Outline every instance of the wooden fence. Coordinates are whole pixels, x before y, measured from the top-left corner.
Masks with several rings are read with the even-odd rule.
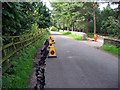
[[[120,40],[111,38],[105,37],[104,38],[104,43],[107,44],[112,44],[118,46],[116,47],[120,47]]]
[[[2,36],[2,39],[9,39],[11,42],[7,44],[2,46],[2,48],[0,48],[0,50],[2,53],[2,63],[1,61],[2,67],[2,73],[3,73],[12,65],[10,63],[11,57],[14,57],[16,53],[17,55],[19,51],[30,45],[35,42],[39,39],[43,39],[42,38],[47,32],[47,30],[42,30],[44,29],[40,30],[41,31],[35,34],[31,34],[33,33],[27,35],[17,36]]]

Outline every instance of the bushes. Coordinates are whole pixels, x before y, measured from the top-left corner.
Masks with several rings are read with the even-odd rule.
[[[50,29],[52,31],[58,31],[58,28],[54,27],[56,26],[51,26]]]
[[[3,81],[2,85],[3,83],[3,88],[26,88],[27,86],[29,77],[32,70],[32,65],[34,56],[37,49],[43,42],[48,36],[48,34],[43,36],[46,36],[44,37],[38,41],[33,45],[30,46],[23,51],[22,52],[19,56],[19,58],[13,59],[12,62],[12,68],[10,68],[2,77]]]
[[[45,5],[43,5],[43,2],[2,2],[2,31],[3,29],[2,34],[5,36],[16,36],[21,35],[26,32],[26,30],[28,30],[27,32],[28,34],[28,31],[31,32],[31,27],[32,25],[37,23],[39,28],[46,28],[50,27],[51,23],[50,18],[51,13],[50,15],[49,11]]]
[[[114,17],[110,16],[107,18],[107,20],[102,21],[102,25],[101,29],[104,34],[111,36],[111,35],[114,36],[118,36],[120,32],[120,26],[118,20],[117,21]]]
[[[37,34],[39,30],[38,25],[37,23],[33,24],[32,24],[31,28],[31,32],[35,34]]]

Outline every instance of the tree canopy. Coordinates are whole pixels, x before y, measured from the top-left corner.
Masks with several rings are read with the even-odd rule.
[[[96,28],[97,33],[104,35],[109,35],[112,33],[107,29],[105,28],[109,27],[104,25],[106,23],[110,23],[109,20],[109,18],[111,22],[113,21],[115,21],[115,23],[111,23],[112,25],[113,26],[115,25],[116,27],[112,27],[111,29],[115,29],[111,31],[115,31],[113,36],[117,36],[118,34],[119,29],[118,28],[119,28],[119,24],[118,19],[119,21],[118,15],[119,15],[117,10],[119,9],[113,9],[111,8],[109,2],[107,6],[108,7],[106,7],[102,10],[100,10],[99,5],[99,3],[97,3],[95,8],[93,7],[94,3],[92,2],[71,2],[73,3],[67,2],[53,2],[52,5],[53,9],[52,14],[52,21],[55,26],[61,29],[65,30],[80,31],[88,33],[90,33],[88,32],[93,33],[94,31],[94,24],[93,15],[95,11],[96,17]],[[105,27],[104,29],[102,28]],[[116,25],[114,24],[116,23]],[[104,34],[103,32],[104,30]],[[111,20],[112,18],[112,21]]]
[[[50,26],[51,24],[50,19],[50,15],[51,15],[48,8],[44,5],[43,4],[42,2],[3,2],[2,5],[2,17],[3,21],[2,24],[2,28],[3,32],[2,30],[3,35],[20,35],[24,33],[32,32],[31,28],[35,25],[39,27],[37,28],[46,28]]]

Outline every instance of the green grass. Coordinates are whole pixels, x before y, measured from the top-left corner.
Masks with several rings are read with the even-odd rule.
[[[83,40],[82,36],[77,35],[75,34],[71,34],[71,32],[60,32],[63,34],[73,38],[77,40]]]
[[[120,48],[118,48],[114,45],[108,44],[104,44],[101,48],[106,51],[112,53],[112,54],[120,56]]]
[[[89,38],[93,38],[94,37],[94,33],[87,33],[87,34]]]
[[[60,32],[65,35],[70,35],[72,33],[70,32]]]
[[[88,39],[90,40],[94,40],[94,33],[87,33]]]
[[[28,47],[24,50],[22,52],[19,56],[19,57],[14,60],[12,60],[12,63],[13,67],[8,70],[2,77],[3,83],[2,81],[3,87],[4,88],[26,88],[28,83],[29,77],[31,73],[33,64],[33,59],[35,55],[36,51],[48,36],[48,35],[49,34],[45,35],[45,37],[40,40],[39,40],[35,43],[32,45]]]

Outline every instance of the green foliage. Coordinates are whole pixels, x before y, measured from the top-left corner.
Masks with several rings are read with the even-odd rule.
[[[58,30],[55,26],[51,26],[50,29],[52,31],[58,31]]]
[[[51,15],[49,11],[46,7],[42,2],[2,2],[2,28],[3,32],[2,30],[3,35],[7,36],[11,35],[10,36],[16,35],[14,36],[18,35],[22,35],[20,34],[31,32],[31,27],[32,25],[37,23],[38,27],[41,28],[46,28],[50,26],[51,24],[50,19],[50,15]]]
[[[96,29],[97,33],[105,35],[103,33],[102,31],[101,33],[102,22],[107,20],[109,16],[111,16],[115,18],[117,18],[117,12],[109,6],[109,3],[108,6],[101,11],[98,6],[97,8],[96,6]],[[93,23],[94,23],[92,19],[91,20],[89,26],[90,31],[88,32],[93,33],[94,32],[94,28]]]
[[[83,40],[82,36],[74,34],[71,34],[71,32],[61,32],[62,34],[67,35],[70,37],[74,38],[76,40]]]
[[[82,36],[77,35],[73,34],[70,34],[69,36],[77,40],[83,40]]]
[[[102,19],[104,20],[108,20],[106,19],[110,16],[114,16],[113,17],[117,18],[117,14],[115,10],[111,8],[109,4],[108,5],[106,8],[105,7],[103,11],[101,11]]]
[[[70,32],[65,32],[62,34],[66,35],[70,35],[72,33]]]
[[[20,28],[21,28],[21,26],[20,21],[24,19],[22,18],[24,18],[22,13],[21,12],[21,7],[19,7],[23,4],[16,2],[17,3],[13,3],[9,2],[11,3],[5,2],[3,3],[2,4],[2,8],[3,6],[2,11],[2,21],[3,19],[2,25],[3,23],[2,27],[3,33],[2,31],[3,35],[15,35],[18,30],[19,32],[18,33],[22,32]]]
[[[93,38],[94,36],[94,34],[92,33],[87,33],[87,35],[89,38]]]
[[[77,30],[81,31],[79,30],[86,32],[86,31],[88,28],[88,22],[92,15],[93,10],[92,3],[87,3],[89,2],[84,3],[80,2],[81,3],[76,2],[78,3],[75,2],[73,3],[65,2],[67,3],[52,3],[52,5],[54,8],[53,13],[52,11],[53,15],[53,22],[58,28],[65,29],[73,30]]]
[[[108,20],[102,21],[102,25],[101,29],[104,34],[109,35],[118,36],[120,32],[120,26],[118,20],[117,21],[114,17],[110,16],[106,19]],[[112,22],[112,23],[111,24],[111,22]]]
[[[53,3],[52,4],[53,8],[52,15],[52,21],[55,26],[59,28],[64,30],[66,29],[71,31],[71,30],[75,31],[79,31],[89,33],[94,33],[94,26],[93,15],[93,11],[95,11],[96,17],[96,31],[98,34],[105,35],[105,34],[107,35],[111,35],[113,33],[112,37],[113,36],[118,36],[118,34],[120,30],[118,32],[118,22],[117,24],[116,20],[113,20],[115,22],[110,24],[112,25],[110,27],[106,25],[105,27],[103,24],[103,22],[106,23],[108,22],[108,17],[113,17],[115,19],[118,19],[118,10],[116,9],[112,9],[109,4],[102,10],[100,10],[99,5],[99,3],[97,3],[95,10],[93,7],[93,3],[91,2],[87,2],[81,3],[83,2],[76,2],[78,3],[74,2],[73,3],[65,2],[55,2]],[[104,26],[104,28],[108,28],[110,29],[102,30],[101,32],[101,27],[102,27]],[[112,22],[112,20],[110,21]],[[115,28],[113,27],[117,27]],[[112,29],[114,28],[114,30]],[[112,32],[114,31],[114,33]],[[108,33],[110,34],[107,34]]]
[[[31,32],[35,34],[37,34],[39,30],[38,25],[37,23],[33,24],[32,24],[31,28]]]
[[[120,51],[119,53],[120,49],[120,48],[117,48],[117,46],[110,44],[104,44],[101,48],[106,51],[112,53],[112,54],[120,56]]]
[[[3,87],[4,88],[26,88],[28,83],[28,80],[32,70],[33,66],[33,59],[36,52],[36,51],[48,36],[48,35],[49,34],[45,35],[42,39],[38,41],[33,45],[30,46],[23,51],[22,52],[19,57],[19,58],[14,59],[16,60],[12,60],[12,68],[9,69],[2,77],[3,83],[2,81]]]
[[[119,6],[116,8],[117,12],[116,16],[117,14],[117,18],[119,21],[120,24],[120,1],[116,2],[112,2],[112,4],[115,4]]]

